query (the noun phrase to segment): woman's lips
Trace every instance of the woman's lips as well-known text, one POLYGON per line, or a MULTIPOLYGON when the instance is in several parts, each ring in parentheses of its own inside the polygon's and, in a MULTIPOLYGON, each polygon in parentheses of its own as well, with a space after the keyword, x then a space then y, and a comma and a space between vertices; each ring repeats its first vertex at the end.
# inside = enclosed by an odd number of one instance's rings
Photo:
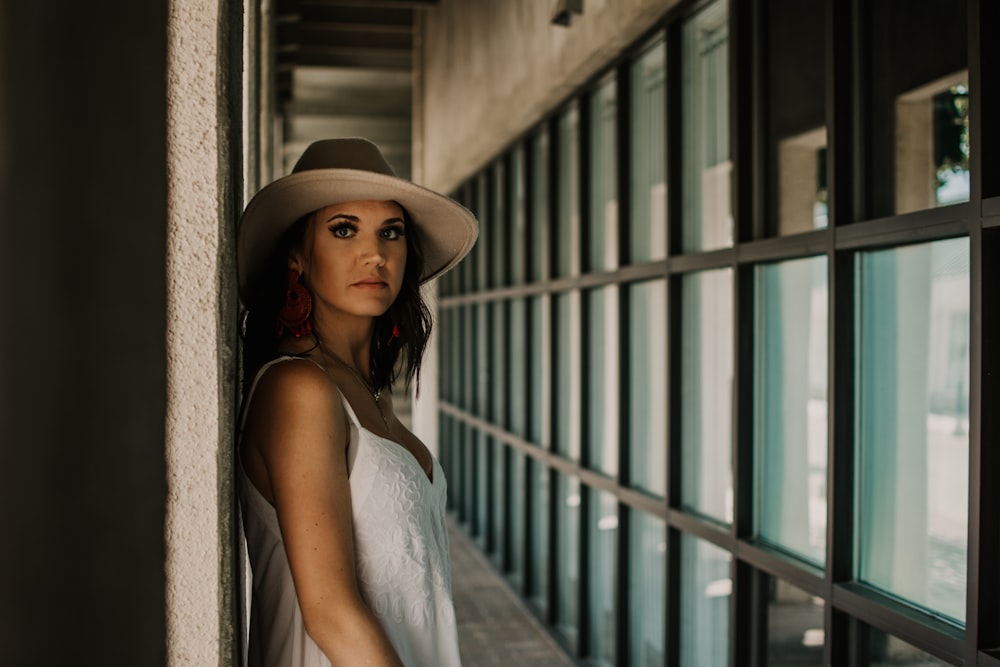
POLYGON ((352 284, 352 286, 362 289, 382 289, 387 287, 387 283, 383 281, 377 280, 368 280, 364 281, 360 281, 352 284))

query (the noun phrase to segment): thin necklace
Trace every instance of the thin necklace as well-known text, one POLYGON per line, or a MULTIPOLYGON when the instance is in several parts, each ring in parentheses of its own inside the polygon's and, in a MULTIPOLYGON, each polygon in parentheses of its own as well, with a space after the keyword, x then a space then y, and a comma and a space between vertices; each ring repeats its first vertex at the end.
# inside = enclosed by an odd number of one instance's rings
POLYGON ((321 345, 321 350, 329 357, 338 364, 350 372, 354 378, 366 391, 371 397, 379 413, 385 427, 387 433, 391 431, 388 420, 381 403, 382 389, 373 389, 371 383, 366 381, 357 369, 344 361, 337 355, 331 352, 327 352, 321 345))

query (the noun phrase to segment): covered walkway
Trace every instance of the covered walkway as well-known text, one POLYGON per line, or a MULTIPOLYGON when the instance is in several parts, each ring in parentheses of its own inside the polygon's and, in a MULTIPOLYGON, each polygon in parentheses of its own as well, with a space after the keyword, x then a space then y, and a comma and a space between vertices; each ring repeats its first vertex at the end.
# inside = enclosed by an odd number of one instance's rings
POLYGON ((464 667, 484 667, 498 665, 524 667, 549 667, 570 666, 574 664, 497 572, 491 563, 474 545, 466 534, 453 520, 449 520, 452 560, 453 591, 464 667))

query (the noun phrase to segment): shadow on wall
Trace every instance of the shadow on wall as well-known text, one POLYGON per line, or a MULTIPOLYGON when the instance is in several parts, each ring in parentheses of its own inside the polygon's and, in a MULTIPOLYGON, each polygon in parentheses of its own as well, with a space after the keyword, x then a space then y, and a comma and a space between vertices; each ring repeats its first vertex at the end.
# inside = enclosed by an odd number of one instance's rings
POLYGON ((1 3, 0 12, 0 266, 0 455, 4 472, 0 495, 0 664, 164 664, 164 567, 165 263, 166 209, 166 3, 120 3, 113 12, 97 12, 82 3, 1 3))

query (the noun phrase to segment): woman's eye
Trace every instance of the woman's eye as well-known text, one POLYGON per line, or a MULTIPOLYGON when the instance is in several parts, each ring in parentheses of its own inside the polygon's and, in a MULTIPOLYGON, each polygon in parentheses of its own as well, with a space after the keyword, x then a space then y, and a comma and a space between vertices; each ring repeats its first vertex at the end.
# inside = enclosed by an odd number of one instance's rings
POLYGON ((334 236, 341 238, 348 238, 353 235, 354 231, 351 225, 345 224, 341 224, 333 227, 331 230, 334 236))
POLYGON ((398 227, 390 227, 384 229, 382 233, 384 238, 388 240, 396 240, 400 238, 404 235, 404 231, 398 227))

